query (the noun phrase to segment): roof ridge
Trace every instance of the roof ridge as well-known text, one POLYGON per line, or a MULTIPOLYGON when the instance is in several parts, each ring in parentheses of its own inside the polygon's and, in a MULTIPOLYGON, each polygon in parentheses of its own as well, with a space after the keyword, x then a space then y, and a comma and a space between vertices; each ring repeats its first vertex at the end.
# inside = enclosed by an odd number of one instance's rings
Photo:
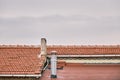
MULTIPOLYGON (((60 47, 67 48, 120 48, 120 45, 49 45, 46 47, 51 48, 62 48, 60 47)), ((0 45, 0 48, 40 48, 40 45, 0 45)))
POLYGON ((53 48, 53 47, 56 48, 64 47, 65 48, 120 48, 120 45, 48 45, 48 47, 53 48))
POLYGON ((39 48, 41 46, 39 45, 0 45, 0 48, 39 48))

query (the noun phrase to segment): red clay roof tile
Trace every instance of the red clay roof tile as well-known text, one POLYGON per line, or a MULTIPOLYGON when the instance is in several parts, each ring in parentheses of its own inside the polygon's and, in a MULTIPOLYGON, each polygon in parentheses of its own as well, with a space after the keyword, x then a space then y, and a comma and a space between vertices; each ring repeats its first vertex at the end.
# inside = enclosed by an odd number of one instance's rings
POLYGON ((41 72, 42 69, 40 68, 42 68, 45 61, 45 57, 43 56, 40 58, 38 58, 39 52, 40 54, 39 49, 35 50, 34 48, 12 48, 8 47, 10 48, 0 48, 0 74, 34 74, 38 73, 37 74, 41 72))
MULTIPOLYGON (((0 74, 33 74, 40 73, 42 69, 43 65, 45 61, 45 57, 43 56, 40 58, 38 58, 38 56, 40 52, 40 46, 35 46, 19 45, 15 46, 17 45, 0 45, 0 74)), ((78 55, 85 54, 83 55, 90 54, 116 54, 120 54, 120 47, 119 45, 111 46, 74 46, 70 45, 72 46, 48 46, 47 49, 49 55, 52 50, 57 51, 58 55, 78 55)))
POLYGON ((50 51, 54 50, 57 51, 58 55, 91 55, 98 54, 96 55, 101 54, 120 54, 120 46, 119 45, 109 46, 104 46, 106 45, 102 46, 74 46, 70 45, 72 46, 48 46, 48 54, 50 54, 50 51))

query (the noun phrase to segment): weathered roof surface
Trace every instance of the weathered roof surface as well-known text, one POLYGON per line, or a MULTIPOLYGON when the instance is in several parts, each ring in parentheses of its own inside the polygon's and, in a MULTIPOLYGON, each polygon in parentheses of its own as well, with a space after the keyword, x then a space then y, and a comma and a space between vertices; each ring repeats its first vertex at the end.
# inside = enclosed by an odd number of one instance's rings
POLYGON ((120 73, 119 75, 120 71, 120 65, 118 64, 70 64, 66 63, 66 65, 62 68, 64 69, 58 69, 57 72, 57 78, 53 79, 50 78, 51 74, 51 71, 49 69, 45 70, 45 73, 44 71, 43 75, 40 80, 120 80, 120 73))
MULTIPOLYGON (((47 51, 49 55, 51 51, 57 51, 58 55, 82 55, 80 54, 85 55, 93 55, 91 54, 95 55, 94 54, 100 55, 98 54, 120 54, 120 45, 82 45, 84 46, 79 45, 75 46, 77 45, 68 45, 70 46, 66 45, 51 45, 47 46, 47 51)), ((39 53, 40 51, 40 46, 38 45, 0 45, 0 49, 7 49, 16 48, 17 49, 24 48, 24 50, 27 50, 32 49, 32 52, 39 53)))
POLYGON ((20 48, 16 47, 12 47, 8 46, 10 47, 0 47, 0 74, 40 74, 45 61, 45 57, 43 56, 40 58, 38 58, 39 53, 40 55, 40 50, 38 49, 32 48, 18 47, 20 48))
POLYGON ((72 45, 70 46, 48 46, 48 53, 51 53, 49 52, 53 50, 57 51, 58 55, 93 55, 98 54, 96 55, 102 54, 100 55, 105 54, 120 54, 120 46, 118 45, 111 45, 113 46, 108 45, 104 46, 106 45, 100 45, 94 46, 96 45, 90 46, 76 46, 72 45))
MULTIPOLYGON (((41 71, 45 61, 45 57, 38 58, 38 56, 40 53, 40 46, 36 46, 32 45, 31 46, 25 45, 0 45, 0 74, 37 74, 41 73, 41 71)), ((49 55, 50 53, 50 52, 54 50, 58 52, 58 55, 79 55, 84 54, 84 55, 88 54, 92 55, 93 54, 120 54, 120 46, 118 45, 114 46, 48 46, 47 49, 49 55)))

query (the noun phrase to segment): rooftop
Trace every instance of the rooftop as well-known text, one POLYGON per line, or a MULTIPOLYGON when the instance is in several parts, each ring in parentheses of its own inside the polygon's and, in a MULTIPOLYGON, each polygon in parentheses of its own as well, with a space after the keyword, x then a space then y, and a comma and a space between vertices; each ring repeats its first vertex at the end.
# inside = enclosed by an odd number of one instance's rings
MULTIPOLYGON (((0 45, 0 74, 32 74, 30 75, 37 74, 41 74, 41 73, 43 70, 44 65, 46 61, 46 57, 45 56, 39 57, 41 51, 40 46, 41 45, 0 45)), ((92 80, 96 80, 100 79, 105 80, 119 80, 120 66, 119 64, 112 64, 108 65, 98 64, 100 65, 96 64, 88 65, 77 63, 71 64, 73 63, 62 63, 63 69, 59 70, 57 70, 58 76, 59 77, 55 80, 81 80, 79 79, 86 80, 90 79, 92 80)), ((68 46, 62 45, 48 45, 47 48, 47 52, 49 56, 50 54, 50 52, 53 51, 57 51, 58 54, 56 55, 105 55, 111 55, 116 54, 114 55, 120 54, 120 45, 91 45, 87 46, 75 45, 66 45, 68 46)), ((41 80, 50 80, 50 70, 48 69, 46 69, 43 73, 41 80)), ((60 65, 59 68, 61 65, 60 63, 60 65)))
MULTIPOLYGON (((57 54, 60 55, 95 55, 110 54, 108 55, 113 54, 120 54, 120 45, 48 45, 47 48, 47 52, 49 55, 52 50, 57 51, 57 54)), ((0 45, 0 49, 7 49, 5 50, 10 49, 22 49, 27 50, 32 49, 33 52, 39 53, 40 51, 40 45, 0 45)))
POLYGON ((11 47, 7 48, 0 48, 0 74, 40 74, 42 70, 42 68, 45 62, 45 58, 43 55, 40 59, 38 56, 40 53, 40 51, 33 48, 16 48, 18 47, 14 48, 10 48, 11 47))

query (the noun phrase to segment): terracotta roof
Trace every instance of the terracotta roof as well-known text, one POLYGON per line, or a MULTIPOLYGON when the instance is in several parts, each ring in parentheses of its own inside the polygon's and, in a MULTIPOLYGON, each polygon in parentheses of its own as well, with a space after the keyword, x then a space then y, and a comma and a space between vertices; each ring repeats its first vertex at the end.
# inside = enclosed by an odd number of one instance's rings
MULTIPOLYGON (((94 54, 100 55, 98 54, 120 54, 120 45, 81 45, 83 46, 79 45, 81 46, 77 45, 78 46, 74 45, 67 46, 63 45, 51 45, 47 46, 47 51, 49 55, 52 50, 57 51, 58 55, 93 55, 91 54, 95 55, 94 54)), ((7 47, 7 49, 12 48, 21 49, 19 48, 24 48, 25 50, 30 49, 32 49, 33 52, 38 53, 40 52, 40 45, 0 45, 0 49, 4 49, 2 48, 6 49, 7 47)))
POLYGON ((43 56, 40 58, 38 58, 38 56, 40 52, 40 50, 35 48, 24 48, 20 47, 22 48, 18 47, 20 48, 16 47, 5 47, 5 45, 3 49, 3 47, 4 46, 0 47, 0 74, 40 74, 43 67, 45 61, 45 57, 43 56))
MULTIPOLYGON (((38 58, 38 56, 40 53, 40 46, 38 45, 39 46, 34 45, 28 46, 30 45, 0 45, 0 74, 37 74, 41 73, 45 60, 45 57, 38 58)), ((84 55, 89 54, 120 54, 120 47, 119 45, 109 46, 71 46, 73 45, 69 46, 65 46, 55 45, 53 46, 48 46, 47 49, 49 55, 50 53, 50 52, 54 50, 58 52, 58 55, 75 55, 86 54, 84 55)))
POLYGON ((75 45, 67 46, 58 46, 54 45, 56 46, 48 46, 48 52, 50 55, 50 51, 54 50, 57 51, 58 55, 93 55, 98 54, 96 55, 102 54, 100 55, 105 54, 120 54, 120 46, 118 45, 107 45, 109 46, 105 45, 107 46, 103 45, 99 45, 95 46, 96 45, 90 46, 73 46, 75 45))

